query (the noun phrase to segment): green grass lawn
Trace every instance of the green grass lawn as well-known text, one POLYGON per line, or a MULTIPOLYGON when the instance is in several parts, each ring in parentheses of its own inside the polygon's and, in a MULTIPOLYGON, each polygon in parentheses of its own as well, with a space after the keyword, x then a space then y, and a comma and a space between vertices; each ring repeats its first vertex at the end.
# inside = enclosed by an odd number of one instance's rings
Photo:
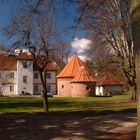
MULTIPOLYGON (((49 98, 49 108, 50 112, 87 112, 102 113, 114 111, 125 111, 127 112, 132 111, 136 111, 136 103, 132 102, 130 102, 130 94, 123 94, 125 95, 120 95, 109 97, 97 97, 77 98, 63 98, 61 97, 49 98)), ((0 97, 0 113, 10 113, 29 112, 43 112, 42 101, 42 99, 38 97, 32 97, 28 96, 30 97, 0 97)))

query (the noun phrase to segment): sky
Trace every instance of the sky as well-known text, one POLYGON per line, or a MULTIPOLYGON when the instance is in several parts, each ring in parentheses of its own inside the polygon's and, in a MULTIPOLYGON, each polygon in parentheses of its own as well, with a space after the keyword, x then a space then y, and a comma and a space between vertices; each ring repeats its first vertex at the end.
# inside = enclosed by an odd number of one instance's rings
MULTIPOLYGON (((62 39, 67 42, 71 49, 71 55, 75 53, 76 52, 83 60, 84 58, 84 53, 89 47, 91 43, 91 41, 86 38, 85 39, 85 34, 86 35, 84 31, 76 30, 76 32, 75 32, 71 30, 66 30, 68 29, 73 25, 76 14, 77 14, 74 9, 70 6, 69 5, 65 12, 61 10, 59 12, 56 27, 58 31, 63 33, 62 35, 62 39)), ((10 20, 12 13, 11 15, 12 9, 12 3, 8 2, 10 3, 0 3, 0 37, 0 44, 2 44, 6 46, 10 46, 13 42, 9 41, 7 37, 2 34, 2 30, 5 26, 9 24, 10 20)))
POLYGON ((5 44, 7 40, 7 36, 6 38, 2 33, 2 29, 7 25, 8 25, 8 23, 10 20, 11 14, 11 10, 10 5, 5 3, 6 4, 0 3, 0 20, 1 18, 0 23, 0 44, 5 44))

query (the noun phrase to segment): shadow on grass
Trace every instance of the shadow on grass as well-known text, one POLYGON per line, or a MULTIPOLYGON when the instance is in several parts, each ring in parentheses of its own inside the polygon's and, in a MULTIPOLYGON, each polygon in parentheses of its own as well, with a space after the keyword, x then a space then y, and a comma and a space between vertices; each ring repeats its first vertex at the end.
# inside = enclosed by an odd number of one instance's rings
POLYGON ((36 107, 42 107, 42 102, 16 102, 12 103, 14 102, 11 102, 7 103, 0 103, 1 108, 19 108, 24 107, 22 108, 31 107, 29 108, 36 107))
MULTIPOLYGON (((84 110, 88 109, 90 110, 92 106, 97 107, 95 106, 100 106, 100 107, 111 104, 112 103, 98 102, 100 101, 92 103, 85 102, 81 102, 65 101, 58 100, 56 101, 50 102, 49 100, 49 108, 57 110, 63 110, 65 107, 65 110, 77 110, 81 109, 84 110)), ((40 100, 41 101, 36 100, 38 101, 27 100, 17 99, 19 100, 4 101, 0 102, 0 112, 4 112, 1 110, 6 110, 6 112, 11 109, 18 110, 22 109, 24 113, 25 111, 26 113, 26 109, 31 108, 31 109, 34 108, 38 108, 42 109, 43 105, 42 101, 40 100)))
POLYGON ((125 123, 129 123, 136 122, 136 109, 124 109, 120 111, 112 111, 108 110, 100 112, 91 111, 83 112, 79 111, 73 112, 63 112, 35 113, 15 113, 1 114, 0 117, 0 139, 2 140, 13 139, 19 139, 26 140, 24 139, 37 140, 45 140, 43 139, 51 140, 57 138, 61 140, 66 139, 83 139, 87 140, 100 139, 107 139, 105 140, 115 139, 126 140, 131 139, 131 140, 135 139, 135 125, 134 127, 130 126, 125 126, 125 123), (127 131, 128 127, 132 129, 132 130, 127 131), (126 127, 126 129, 122 129, 120 128, 126 127))
POLYGON ((59 115, 64 114, 71 114, 82 115, 89 116, 87 115, 92 116, 90 115, 95 116, 103 115, 118 114, 132 113, 136 113, 137 109, 136 111, 136 108, 129 108, 129 109, 115 110, 93 110, 89 111, 91 110, 87 111, 83 110, 85 111, 65 111, 51 112, 49 113, 53 115, 54 113, 54 115, 57 114, 61 114, 59 115))

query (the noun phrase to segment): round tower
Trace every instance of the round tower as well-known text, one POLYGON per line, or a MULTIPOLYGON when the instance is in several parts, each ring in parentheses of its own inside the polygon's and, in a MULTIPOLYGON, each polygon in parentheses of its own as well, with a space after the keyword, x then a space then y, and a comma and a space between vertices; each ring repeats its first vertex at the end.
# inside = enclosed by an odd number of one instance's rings
POLYGON ((72 97, 88 97, 93 96, 95 95, 95 91, 96 81, 89 73, 85 66, 82 66, 78 73, 76 75, 72 80, 71 83, 72 83, 71 87, 72 85, 72 90, 71 94, 72 92, 72 97))
POLYGON ((79 70, 82 65, 83 67, 83 63, 82 62, 77 55, 74 55, 68 63, 58 75, 57 78, 57 87, 58 95, 62 97, 70 97, 72 96, 71 91, 72 93, 72 86, 71 81, 75 76, 79 70))

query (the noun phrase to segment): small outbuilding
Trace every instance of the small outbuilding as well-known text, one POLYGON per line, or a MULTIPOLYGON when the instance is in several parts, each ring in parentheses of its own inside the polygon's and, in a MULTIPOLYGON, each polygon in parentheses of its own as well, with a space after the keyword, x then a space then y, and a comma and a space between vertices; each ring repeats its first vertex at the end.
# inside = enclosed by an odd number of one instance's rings
POLYGON ((117 76, 112 73, 109 72, 97 78, 96 93, 97 96, 101 95, 101 96, 113 94, 118 94, 122 93, 123 89, 123 84, 121 80, 120 80, 118 76, 117 76))

